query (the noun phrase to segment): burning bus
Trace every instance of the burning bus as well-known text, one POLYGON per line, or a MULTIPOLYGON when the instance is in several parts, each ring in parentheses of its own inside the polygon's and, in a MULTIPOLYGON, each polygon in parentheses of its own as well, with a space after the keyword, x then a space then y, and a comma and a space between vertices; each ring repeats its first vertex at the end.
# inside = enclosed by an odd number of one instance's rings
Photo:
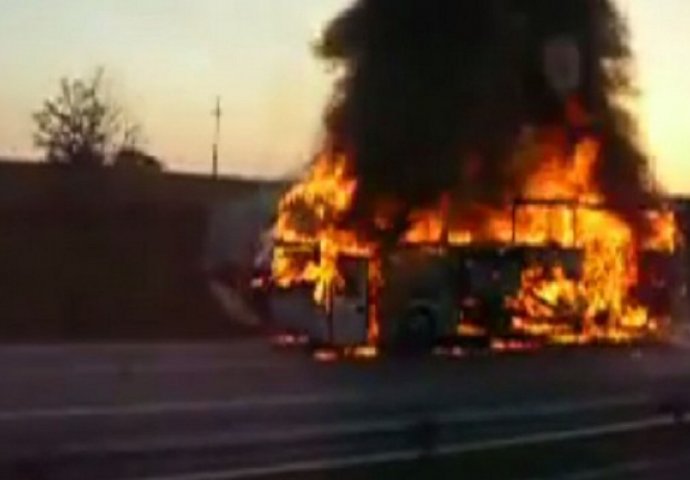
POLYGON ((627 342, 662 337, 670 319, 674 294, 683 289, 672 270, 682 250, 673 209, 668 206, 638 140, 628 101, 635 89, 630 76, 631 53, 624 22, 611 0, 433 0, 357 0, 327 27, 317 50, 341 74, 325 116, 325 137, 307 173, 282 198, 273 230, 275 245, 271 272, 274 300, 294 303, 301 298, 302 308, 276 308, 276 312, 300 311, 294 324, 315 340, 353 346, 428 345, 445 339, 472 336, 502 345, 516 337, 539 343, 627 342))
POLYGON ((511 227, 506 236, 498 230, 495 238, 478 240, 459 232, 444 232, 442 238, 416 236, 429 226, 419 227, 416 234, 383 253, 360 245, 318 243, 296 240, 275 245, 273 271, 276 287, 272 295, 279 321, 288 329, 306 334, 312 342, 353 350, 366 346, 396 350, 427 349, 441 345, 464 345, 483 348, 504 348, 559 344, 626 343, 664 339, 673 316, 674 301, 685 293, 673 210, 649 210, 649 215, 658 219, 656 238, 637 248, 617 236, 612 214, 601 205, 583 205, 574 201, 534 200, 515 201, 510 215, 511 227), (570 222, 570 233, 556 231, 564 216, 570 222), (594 227, 600 220, 603 226, 600 232, 588 233, 580 230, 594 227))

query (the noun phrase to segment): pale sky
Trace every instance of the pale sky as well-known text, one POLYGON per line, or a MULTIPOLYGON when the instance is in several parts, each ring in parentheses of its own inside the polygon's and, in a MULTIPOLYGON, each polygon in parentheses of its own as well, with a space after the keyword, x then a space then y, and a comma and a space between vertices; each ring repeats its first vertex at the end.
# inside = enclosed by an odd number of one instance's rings
MULTIPOLYGON (((295 171, 308 159, 317 142, 320 129, 320 116, 332 79, 325 66, 314 58, 309 47, 325 22, 351 0, 0 0, 0 156, 35 156, 31 142, 31 116, 45 96, 55 91, 59 77, 85 75, 100 65, 108 72, 112 94, 124 105, 130 116, 143 124, 149 150, 163 159, 170 169, 208 171, 213 122, 211 115, 215 96, 222 95, 225 113, 222 131, 221 160, 223 172, 275 176, 295 171)), ((689 0, 619 0, 630 18, 637 58, 638 78, 643 94, 638 106, 646 144, 656 160, 657 170, 664 184, 673 191, 690 193, 690 6, 689 0)))

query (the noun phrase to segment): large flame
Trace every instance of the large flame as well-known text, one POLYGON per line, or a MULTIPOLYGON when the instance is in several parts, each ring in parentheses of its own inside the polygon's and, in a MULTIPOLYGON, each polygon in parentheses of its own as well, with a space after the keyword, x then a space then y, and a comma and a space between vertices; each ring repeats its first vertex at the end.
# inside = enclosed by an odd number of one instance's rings
MULTIPOLYGON (((638 255, 642 249, 671 251, 675 248, 677 233, 674 214, 669 211, 649 211, 652 233, 641 239, 636 237, 634 229, 613 212, 606 209, 605 199, 592 180, 592 173, 599 159, 600 147, 596 138, 585 138, 569 149, 561 144, 533 136, 527 138, 521 151, 534 158, 526 160, 536 166, 521 193, 525 201, 502 209, 483 208, 481 232, 457 218, 447 194, 436 209, 414 211, 409 217, 410 227, 400 240, 407 244, 435 244, 443 248, 483 241, 507 245, 550 246, 580 250, 584 258, 578 278, 569 277, 562 265, 530 265, 524 269, 520 291, 505 301, 513 315, 513 327, 516 331, 561 342, 583 343, 600 340, 618 341, 642 338, 656 331, 660 320, 652 318, 645 307, 636 302, 631 292, 638 282, 638 255)), ((343 280, 338 268, 338 260, 342 255, 370 258, 370 297, 371 342, 376 342, 378 334, 377 292, 384 283, 377 246, 362 239, 357 232, 337 227, 351 208, 357 189, 357 181, 350 172, 348 158, 324 153, 316 159, 304 180, 294 186, 281 201, 274 233, 278 245, 274 259, 274 278, 279 286, 288 287, 298 284, 314 284, 315 302, 328 308, 331 293, 342 287, 343 280)))

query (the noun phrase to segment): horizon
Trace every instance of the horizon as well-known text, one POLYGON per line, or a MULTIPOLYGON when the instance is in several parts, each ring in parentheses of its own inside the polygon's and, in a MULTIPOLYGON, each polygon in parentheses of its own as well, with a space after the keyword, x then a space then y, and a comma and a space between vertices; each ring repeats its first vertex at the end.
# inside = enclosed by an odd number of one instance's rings
MULTIPOLYGON (((0 69, 6 74, 0 93, 0 157, 19 158, 37 157, 31 143, 31 113, 39 107, 42 100, 56 91, 60 77, 88 75, 95 67, 104 66, 113 97, 123 104, 128 115, 143 125, 147 150, 163 160, 168 170, 203 174, 209 171, 213 130, 212 111, 216 95, 222 96, 224 113, 220 153, 221 173, 241 176, 278 178, 295 175, 309 160, 319 141, 322 112, 334 78, 328 67, 314 56, 310 47, 324 24, 351 0, 301 0, 301 8, 294 8, 295 0, 273 0, 270 6, 244 0, 203 0, 196 2, 147 0, 125 5, 117 0, 103 0, 97 4, 84 0, 71 0, 47 6, 38 0, 7 0, 9 14, 0 19, 0 57, 0 69), (26 25, 33 25, 40 34, 26 37, 26 25)), ((684 157, 690 154, 690 137, 684 130, 690 119, 690 75, 682 66, 690 57, 683 47, 682 33, 690 27, 690 6, 679 0, 619 0, 623 11, 629 18, 642 97, 636 103, 642 133, 641 140, 652 157, 661 182, 671 193, 690 193, 690 167, 684 157)))

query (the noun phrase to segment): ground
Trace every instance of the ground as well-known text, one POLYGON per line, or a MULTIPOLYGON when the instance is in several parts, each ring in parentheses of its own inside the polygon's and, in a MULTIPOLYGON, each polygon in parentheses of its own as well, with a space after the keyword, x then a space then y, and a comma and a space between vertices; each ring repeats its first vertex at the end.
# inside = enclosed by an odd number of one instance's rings
POLYGON ((678 459, 690 458, 690 436, 686 428, 677 424, 670 407, 684 407, 690 388, 690 353, 676 348, 556 350, 531 354, 450 359, 385 359, 319 365, 304 352, 274 350, 262 339, 219 344, 20 347, 0 348, 0 433, 2 473, 33 469, 51 479, 169 479, 182 480, 238 478, 419 478, 421 468, 427 478, 452 478, 464 472, 471 478, 554 478, 583 471, 612 472, 619 475, 592 478, 663 478, 657 469, 679 469, 678 459))

